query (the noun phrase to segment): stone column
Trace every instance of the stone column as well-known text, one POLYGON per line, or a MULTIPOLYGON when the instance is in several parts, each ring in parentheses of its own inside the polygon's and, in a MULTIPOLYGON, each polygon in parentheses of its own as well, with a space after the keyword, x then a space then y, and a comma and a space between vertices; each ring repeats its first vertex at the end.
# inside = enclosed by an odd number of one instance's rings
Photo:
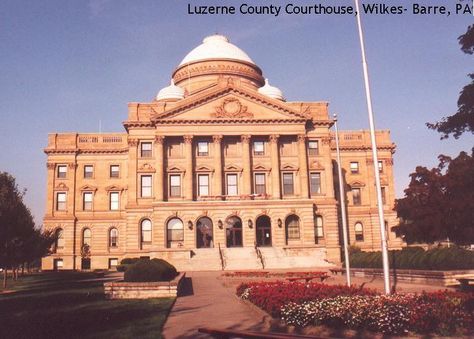
POLYGON ((278 143, 279 135, 270 135, 269 139, 270 141, 271 164, 272 168, 271 170, 272 180, 272 199, 281 199, 280 178, 280 173, 279 154, 279 150, 278 143))
POLYGON ((308 170, 307 160, 306 139, 306 135, 302 134, 298 136, 298 149, 299 167, 301 194, 301 198, 308 198, 309 196, 308 170))
POLYGON ((163 146, 165 137, 160 135, 156 135, 154 144, 155 150, 154 155, 155 153, 155 161, 156 171, 154 183, 155 191, 155 199, 158 201, 163 201, 164 197, 164 161, 163 146))
POLYGON ((186 167, 185 178, 185 196, 184 194, 186 200, 193 200, 193 159, 194 157, 192 144, 193 138, 192 134, 184 136, 185 150, 186 167))
POLYGON ((213 183, 213 191, 212 195, 217 196, 222 196, 223 194, 222 185, 223 181, 222 174, 222 148, 221 144, 223 136, 221 135, 214 135, 213 138, 214 146, 214 150, 215 172, 213 183))
POLYGON ((128 203, 132 205, 137 205, 137 197, 139 193, 137 190, 137 182, 139 181, 139 177, 137 175, 137 158, 138 156, 137 151, 138 143, 138 139, 128 139, 129 150, 128 159, 128 203))
POLYGON ((243 163, 243 185, 242 194, 245 195, 250 195, 252 190, 251 189, 251 175, 252 169, 251 170, 250 152, 250 139, 251 139, 250 135, 242 135, 241 138, 242 147, 243 163))
POLYGON ((56 173, 56 164, 51 162, 47 162, 47 205, 46 212, 47 210, 47 215, 51 216, 54 214, 55 208, 55 190, 54 192, 56 173))

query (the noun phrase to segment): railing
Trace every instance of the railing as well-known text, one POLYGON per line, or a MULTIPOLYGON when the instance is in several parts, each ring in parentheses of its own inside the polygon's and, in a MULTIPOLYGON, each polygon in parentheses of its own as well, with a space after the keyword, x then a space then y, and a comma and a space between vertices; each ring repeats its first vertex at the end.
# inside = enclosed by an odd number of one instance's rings
POLYGON ((263 255, 261 251, 258 247, 256 242, 254 242, 254 246, 256 253, 257 257, 260 261, 262 266, 262 269, 266 269, 265 268, 264 258, 263 255))
POLYGON ((218 243, 218 246, 220 258, 222 270, 226 269, 225 268, 225 260, 223 252, 220 246, 220 243, 218 243))

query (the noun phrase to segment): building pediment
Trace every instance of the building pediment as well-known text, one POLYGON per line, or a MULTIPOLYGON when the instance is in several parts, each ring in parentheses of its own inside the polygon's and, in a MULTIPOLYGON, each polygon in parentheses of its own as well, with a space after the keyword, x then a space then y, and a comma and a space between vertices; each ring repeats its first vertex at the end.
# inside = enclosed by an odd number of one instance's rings
POLYGON ((121 186, 115 185, 111 185, 109 186, 108 186, 104 189, 108 192, 113 191, 118 191, 120 192, 126 189, 126 188, 121 186))
POLYGON ((97 191, 97 187, 90 185, 85 185, 80 188, 80 191, 90 191, 94 192, 97 191))
POLYGON ((358 181, 353 181, 348 185, 352 188, 360 188, 365 186, 366 185, 362 182, 358 181))
POLYGON ((63 191, 68 191, 69 189, 67 185, 63 183, 60 183, 54 187, 54 190, 63 191))
POLYGON ((227 172, 240 172, 242 171, 242 167, 238 166, 234 164, 230 164, 226 166, 225 165, 224 170, 227 172))
POLYGON ((243 87, 228 84, 224 87, 218 86, 207 91, 190 96, 171 109, 162 113, 157 113, 152 116, 151 120, 157 124, 164 124, 190 122, 207 122, 211 121, 214 123, 234 121, 260 121, 264 122, 273 121, 290 122, 295 121, 299 121, 303 122, 311 119, 310 114, 305 112, 298 112, 284 102, 267 97, 259 93, 243 87))
POLYGON ((167 172, 174 173, 184 173, 185 171, 185 169, 179 166, 173 166, 175 165, 171 166, 167 168, 167 172))
POLYGON ((213 172, 214 170, 214 169, 210 167, 205 165, 200 165, 202 166, 197 166, 195 170, 197 172, 213 172))
POLYGON ((318 161, 315 160, 315 161, 310 162, 309 168, 315 170, 324 170, 324 166, 318 161))
POLYGON ((253 171, 261 171, 266 172, 270 171, 270 168, 267 167, 262 164, 255 164, 253 167, 253 171))
POLYGON ((282 164, 281 169, 283 171, 297 171, 298 169, 299 168, 295 165, 290 163, 284 163, 286 164, 282 164))
POLYGON ((154 167, 150 164, 148 163, 144 163, 140 165, 138 169, 138 172, 141 172, 152 173, 156 171, 154 167))

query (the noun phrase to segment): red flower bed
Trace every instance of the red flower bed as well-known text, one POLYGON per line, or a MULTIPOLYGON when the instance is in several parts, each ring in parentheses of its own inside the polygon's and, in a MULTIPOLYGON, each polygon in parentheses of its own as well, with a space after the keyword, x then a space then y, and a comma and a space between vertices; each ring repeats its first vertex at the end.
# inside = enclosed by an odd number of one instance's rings
POLYGON ((286 282, 281 281, 279 282, 261 282, 243 283, 237 289, 237 294, 240 296, 244 295, 251 302, 269 313, 275 317, 280 317, 281 307, 290 302, 298 303, 302 303, 306 301, 317 300, 327 298, 333 298, 342 295, 346 296, 357 295, 377 295, 377 291, 369 289, 363 289, 355 287, 348 287, 344 285, 329 285, 318 283, 286 282))
POLYGON ((328 272, 320 271, 314 271, 292 272, 278 272, 256 271, 237 271, 233 272, 227 272, 222 275, 228 277, 242 277, 246 278, 261 277, 259 278, 266 277, 283 278, 292 277, 296 277, 317 276, 326 275, 328 272))

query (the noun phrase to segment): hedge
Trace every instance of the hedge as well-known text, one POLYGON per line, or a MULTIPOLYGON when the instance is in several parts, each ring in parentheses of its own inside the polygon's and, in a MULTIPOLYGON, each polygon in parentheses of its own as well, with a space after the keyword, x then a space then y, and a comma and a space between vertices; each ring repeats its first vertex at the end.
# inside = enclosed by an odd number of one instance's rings
MULTIPOLYGON (((436 248, 425 251, 422 247, 409 247, 398 250, 389 251, 389 260, 391 267, 399 269, 441 270, 474 269, 474 252, 453 246, 453 247, 436 248)), ((382 257, 381 252, 363 252, 356 249, 351 249, 350 260, 351 267, 358 268, 382 268, 382 257)))
POLYGON ((167 281, 174 279, 178 274, 176 268, 172 265, 164 260, 160 259, 154 259, 150 260, 140 260, 129 266, 126 270, 124 276, 124 281, 129 282, 144 282, 167 281))

